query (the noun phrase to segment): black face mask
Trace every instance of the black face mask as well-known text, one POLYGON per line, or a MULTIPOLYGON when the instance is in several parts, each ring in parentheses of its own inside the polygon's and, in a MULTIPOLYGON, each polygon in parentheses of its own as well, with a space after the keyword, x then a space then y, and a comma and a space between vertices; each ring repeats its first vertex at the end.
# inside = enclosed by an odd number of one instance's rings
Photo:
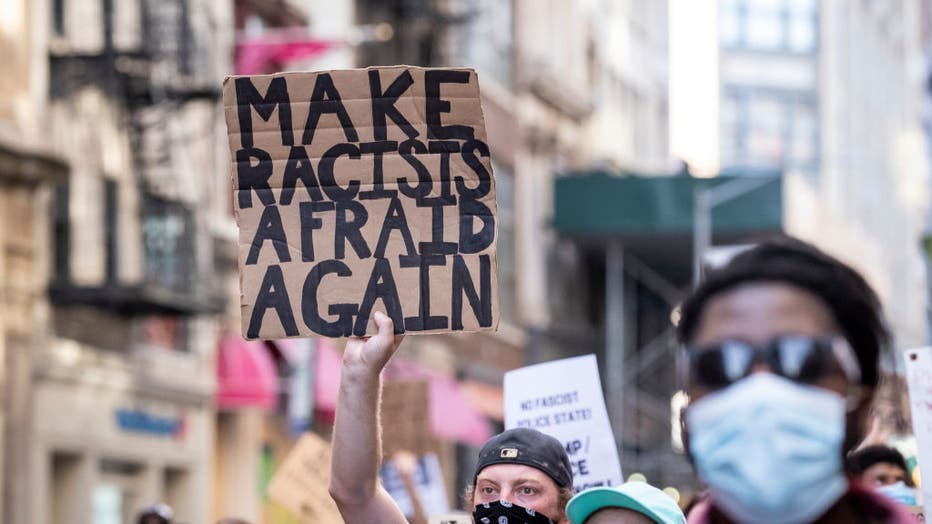
POLYGON ((545 516, 534 511, 512 503, 504 501, 481 504, 476 506, 473 512, 474 524, 555 524, 545 516))

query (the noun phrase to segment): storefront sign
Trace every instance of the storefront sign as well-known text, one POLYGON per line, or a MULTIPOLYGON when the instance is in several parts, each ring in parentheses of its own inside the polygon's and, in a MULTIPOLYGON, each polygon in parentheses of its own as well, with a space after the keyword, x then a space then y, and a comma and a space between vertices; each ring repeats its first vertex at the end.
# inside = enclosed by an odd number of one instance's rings
POLYGON ((182 438, 184 433, 185 423, 185 416, 174 417, 157 415, 143 410, 121 408, 114 411, 117 426, 124 431, 167 437, 182 438))

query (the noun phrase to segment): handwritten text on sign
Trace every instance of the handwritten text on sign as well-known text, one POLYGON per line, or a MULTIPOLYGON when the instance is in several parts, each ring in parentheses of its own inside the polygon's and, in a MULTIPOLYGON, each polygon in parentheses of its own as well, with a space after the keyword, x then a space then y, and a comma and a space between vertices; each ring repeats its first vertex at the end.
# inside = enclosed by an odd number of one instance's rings
POLYGON ((506 373, 504 381, 505 428, 530 427, 557 438, 564 444, 573 469, 574 487, 577 491, 596 486, 610 486, 622 483, 622 475, 614 439, 604 402, 596 359, 594 354, 530 366, 506 373))
POLYGON ((494 184, 475 71, 465 69, 423 69, 408 66, 309 73, 295 73, 227 78, 224 83, 224 103, 233 163, 234 204, 239 225, 243 334, 250 339, 310 335, 337 337, 375 333, 372 313, 380 309, 393 319, 396 332, 435 332, 495 329, 498 315, 495 257, 496 213, 494 184))

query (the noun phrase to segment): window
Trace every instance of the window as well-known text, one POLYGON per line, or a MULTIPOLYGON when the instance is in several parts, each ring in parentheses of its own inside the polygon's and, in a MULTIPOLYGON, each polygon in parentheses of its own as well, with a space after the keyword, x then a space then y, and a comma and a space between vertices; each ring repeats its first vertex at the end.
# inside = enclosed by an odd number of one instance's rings
POLYGON ((118 276, 118 234, 117 227, 118 205, 118 185, 116 181, 108 178, 104 178, 104 201, 105 207, 104 211, 105 253, 105 274, 107 283, 116 283, 118 276))
POLYGON ((504 86, 510 86, 512 82, 513 56, 513 0, 474 0, 464 23, 451 25, 449 33, 453 39, 453 47, 462 53, 461 57, 467 63, 473 64, 480 72, 481 76, 488 75, 504 86))
POLYGON ((139 318, 135 320, 135 339, 137 344, 149 348, 156 348, 173 351, 189 351, 188 343, 190 327, 185 317, 170 315, 153 315, 139 318))
POLYGON ((159 285, 181 293, 190 293, 195 271, 195 263, 194 227, 192 213, 184 205, 147 194, 143 196, 141 228, 142 232, 145 282, 152 284, 159 285))
POLYGON ((54 254, 53 269, 53 276, 55 280, 62 282, 68 281, 70 277, 70 235, 69 202, 70 188, 68 182, 55 185, 52 205, 54 254))
POLYGON ((768 50, 777 50, 782 46, 784 34, 783 14, 778 0, 756 0, 748 3, 745 37, 747 47, 755 49, 768 50))
POLYGON ((65 20, 66 13, 65 4, 65 0, 53 0, 52 7, 52 28, 54 36, 65 36, 66 27, 65 20))
POLYGON ((758 51, 806 53, 811 52, 815 49, 817 41, 817 11, 816 0, 722 0, 719 12, 719 38, 722 45, 729 48, 741 48, 758 51))
POLYGON ((814 96, 806 93, 770 89, 734 88, 727 89, 723 96, 721 115, 721 152, 723 164, 731 166, 747 166, 771 168, 795 168, 805 171, 814 171, 818 162, 818 116, 814 96))

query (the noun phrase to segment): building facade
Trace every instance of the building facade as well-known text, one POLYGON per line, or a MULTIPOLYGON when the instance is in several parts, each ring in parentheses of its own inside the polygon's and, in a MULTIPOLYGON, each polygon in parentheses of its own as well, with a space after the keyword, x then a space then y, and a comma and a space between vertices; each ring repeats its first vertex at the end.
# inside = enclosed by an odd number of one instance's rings
POLYGON ((212 464, 214 356, 230 266, 229 242, 236 236, 230 210, 224 126, 218 101, 220 81, 228 69, 233 7, 222 1, 195 2, 58 0, 51 2, 4 2, 2 51, 16 71, 0 80, 0 89, 14 94, 0 110, 5 136, 20 153, 38 145, 48 154, 2 156, 5 175, 11 159, 20 158, 19 179, 31 172, 38 180, 40 168, 64 173, 46 191, 27 179, 4 197, 2 228, 9 243, 4 271, 5 346, 18 360, 6 379, 10 437, 5 438, 5 471, 15 471, 15 482, 5 476, 4 523, 129 522, 143 505, 166 501, 181 521, 206 522, 210 517, 209 491, 212 464))
POLYGON ((922 80, 917 68, 922 64, 921 2, 839 2, 828 0, 724 0, 719 3, 718 23, 719 47, 720 165, 723 170, 746 168, 783 171, 786 180, 784 200, 786 232, 814 242, 855 265, 866 275, 882 298, 899 348, 923 344, 927 336, 925 273, 919 245, 929 204, 928 159, 923 142, 921 115, 922 80))
POLYGON ((4 65, 4 73, 0 79, 0 492, 0 520, 7 522, 27 522, 17 501, 29 495, 29 487, 21 485, 22 472, 29 468, 28 450, 33 435, 29 429, 33 417, 31 396, 33 356, 42 348, 45 340, 47 270, 52 254, 45 232, 49 224, 46 211, 52 185, 68 181, 69 167, 44 139, 45 126, 43 122, 47 107, 43 92, 47 86, 46 72, 38 60, 43 54, 41 17, 34 13, 29 1, 9 0, 0 4, 0 9, 5 13, 0 25, 0 60, 4 65))

